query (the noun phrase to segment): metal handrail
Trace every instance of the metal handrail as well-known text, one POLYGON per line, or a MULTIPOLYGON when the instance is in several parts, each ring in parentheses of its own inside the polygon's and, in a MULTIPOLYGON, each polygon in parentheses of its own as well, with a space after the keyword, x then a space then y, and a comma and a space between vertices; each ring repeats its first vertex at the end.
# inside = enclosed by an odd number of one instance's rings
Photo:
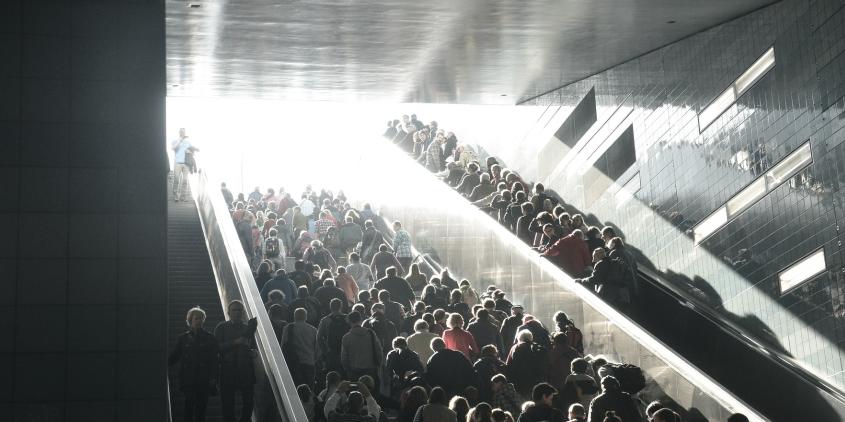
POLYGON ((840 402, 845 404, 845 394, 838 388, 811 373, 790 358, 777 351, 766 347, 756 340, 737 324, 721 316, 710 307, 674 284, 666 280, 654 271, 646 267, 638 267, 639 276, 650 284, 679 302, 683 306, 691 310, 714 325, 723 333, 739 341, 747 347, 755 351, 760 355, 786 370, 801 380, 829 395, 840 402))
POLYGON ((236 299, 242 300, 249 316, 257 319, 256 341, 258 353, 267 375, 276 403, 279 414, 284 421, 307 421, 307 416, 298 396, 296 388, 259 292, 249 264, 243 250, 221 192, 218 188, 209 185, 208 178, 203 170, 189 178, 204 233, 224 310, 230 301, 236 299))

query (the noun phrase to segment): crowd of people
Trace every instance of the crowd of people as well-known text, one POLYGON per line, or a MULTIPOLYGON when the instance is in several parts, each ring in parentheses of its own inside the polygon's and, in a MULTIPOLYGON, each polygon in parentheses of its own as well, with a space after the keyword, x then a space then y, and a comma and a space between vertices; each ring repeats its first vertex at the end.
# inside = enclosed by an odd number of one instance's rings
MULTIPOLYGON (((357 210, 341 192, 315 191, 308 185, 297 201, 283 189, 233 195, 224 184, 221 189, 246 256, 255 270, 254 277, 309 421, 487 422, 578 421, 681 421, 676 403, 643 403, 638 394, 647 386, 642 369, 585 354, 582 332, 564 311, 537 317, 520 305, 512 303, 505 292, 491 285, 479 293, 470 281, 457 278, 446 269, 428 277, 414 260, 411 236, 398 221, 389 230, 368 204, 357 210), (551 316, 555 327, 547 328, 540 319, 551 316)), ((529 190, 518 174, 489 159, 483 171, 471 148, 458 144, 454 135, 438 130, 435 122, 425 126, 414 116, 389 122, 386 135, 544 255, 607 299, 624 306, 636 296, 635 265, 612 228, 585 227, 582 216, 570 214, 537 184, 529 190)), ((185 420, 202 420, 208 398, 219 388, 225 421, 235 421, 235 396, 241 395, 240 421, 250 420, 253 411, 255 320, 247 320, 243 303, 236 300, 228 304, 228 320, 219 324, 212 334, 204 330, 205 312, 196 307, 187 312, 188 331, 179 338, 169 362, 179 365, 180 386, 186 398, 185 420)), ((742 415, 732 415, 730 422, 746 421, 742 415)))
MULTIPOLYGON (((507 168, 494 157, 485 157, 484 166, 471 145, 459 143, 454 133, 441 129, 435 121, 425 124, 414 115, 404 115, 399 119, 389 121, 383 137, 402 149, 473 204, 511 231, 514 235, 575 279, 623 312, 634 312, 639 292, 637 262, 613 227, 587 226, 583 215, 568 209, 562 201, 547 192, 541 183, 528 184, 515 170, 507 168)), ((680 420, 680 415, 666 416, 668 411, 658 413, 656 419, 648 412, 649 420, 680 420)), ((623 420, 636 420, 619 410, 615 415, 623 420)), ((729 420, 743 420, 744 415, 735 415, 729 420)), ((598 378, 593 380, 601 384, 604 379, 598 378)))
POLYGON ((493 157, 486 157, 484 169, 475 151, 470 145, 458 143, 455 134, 439 129, 436 122, 425 125, 414 116, 402 116, 401 120, 390 121, 383 136, 408 153, 451 187, 511 231, 520 239, 605 299, 626 311, 638 293, 636 262, 613 227, 587 226, 581 214, 568 212, 566 206, 547 193, 542 183, 529 184, 514 170, 503 166, 493 157))

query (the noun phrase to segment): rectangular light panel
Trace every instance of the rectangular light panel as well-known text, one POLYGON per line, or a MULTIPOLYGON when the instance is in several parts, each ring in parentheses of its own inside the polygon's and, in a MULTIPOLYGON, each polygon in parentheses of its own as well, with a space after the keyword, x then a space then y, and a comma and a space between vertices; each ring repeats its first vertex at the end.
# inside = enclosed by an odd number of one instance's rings
POLYGON ((734 103, 741 96, 763 76, 775 66, 775 60, 774 47, 771 47, 759 58, 729 86, 712 102, 700 112, 698 117, 699 127, 699 131, 702 132, 734 103))
POLYGON ((738 78, 734 84, 737 96, 740 96, 775 65, 774 47, 771 47, 745 72, 738 78))
POLYGON ((804 144, 786 158, 776 165, 767 173, 766 177, 770 184, 779 184, 783 183, 804 167, 812 162, 812 156, 809 141, 804 144))
POLYGON ((705 219, 694 228, 695 243, 698 244, 721 227, 727 222, 728 218, 726 207, 723 206, 705 219))
POLYGON ((811 279, 826 270, 826 264, 824 250, 824 246, 820 249, 804 258, 778 274, 781 292, 783 294, 797 287, 801 284, 811 279))
POLYGON ((766 186, 766 178, 758 178, 728 201, 726 205, 728 217, 732 217, 762 197, 767 193, 766 186))
POLYGON ((714 101, 703 110, 699 115, 699 123, 700 131, 703 131, 707 127, 726 110, 736 101, 736 94, 732 84, 714 101))

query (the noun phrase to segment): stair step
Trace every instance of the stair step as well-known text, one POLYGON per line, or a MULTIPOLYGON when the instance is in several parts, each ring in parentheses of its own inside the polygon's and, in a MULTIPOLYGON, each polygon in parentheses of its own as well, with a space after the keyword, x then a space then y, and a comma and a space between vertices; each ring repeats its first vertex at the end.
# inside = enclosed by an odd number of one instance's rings
MULTIPOLYGON (((179 335, 185 332, 186 328, 184 320, 186 311, 191 307, 199 306, 207 312, 206 328, 212 330, 224 317, 217 286, 196 207, 192 200, 176 203, 168 188, 168 229, 167 240, 168 256, 167 269, 169 302, 168 311, 169 342, 172 347, 179 335)), ((171 402, 172 420, 179 421, 183 419, 184 398, 175 383, 174 374, 171 374, 171 402)), ((209 400, 206 421, 222 421, 219 397, 213 397, 209 400)))

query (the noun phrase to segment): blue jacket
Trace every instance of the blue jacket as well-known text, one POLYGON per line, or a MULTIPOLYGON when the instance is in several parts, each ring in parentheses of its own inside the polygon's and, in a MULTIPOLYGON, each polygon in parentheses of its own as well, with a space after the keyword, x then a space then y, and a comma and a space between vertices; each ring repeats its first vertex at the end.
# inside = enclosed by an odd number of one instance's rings
POLYGON ((286 276, 283 278, 275 277, 267 281, 261 289, 260 294, 263 301, 267 303, 269 292, 273 290, 281 290, 285 295, 284 303, 289 305, 297 296, 297 288, 294 282, 286 276))

